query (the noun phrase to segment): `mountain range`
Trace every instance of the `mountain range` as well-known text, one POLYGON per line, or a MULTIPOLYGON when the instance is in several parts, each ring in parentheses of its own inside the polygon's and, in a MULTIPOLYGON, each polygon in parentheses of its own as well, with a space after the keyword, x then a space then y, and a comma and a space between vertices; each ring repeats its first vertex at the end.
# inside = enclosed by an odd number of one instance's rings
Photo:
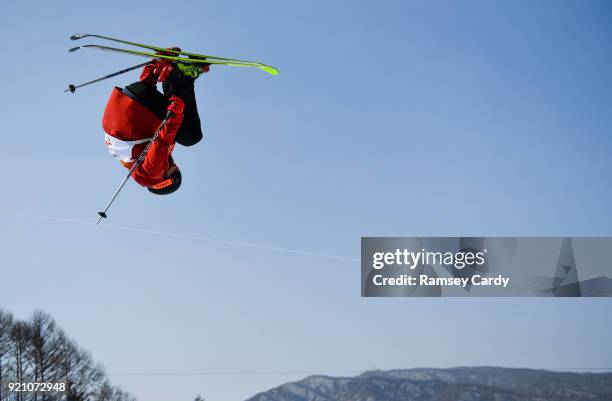
POLYGON ((416 369, 381 371, 369 371, 354 377, 310 376, 301 381, 288 383, 254 396, 247 401, 612 401, 612 373, 579 373, 538 370, 489 367, 458 367, 446 369, 416 369))

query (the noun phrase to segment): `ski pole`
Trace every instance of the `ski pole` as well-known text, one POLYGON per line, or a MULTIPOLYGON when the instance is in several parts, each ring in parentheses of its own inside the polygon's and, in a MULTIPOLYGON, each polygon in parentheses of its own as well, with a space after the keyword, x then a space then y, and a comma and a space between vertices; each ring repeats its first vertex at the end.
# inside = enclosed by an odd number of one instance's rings
POLYGON ((138 158, 134 163, 130 170, 106 206, 103 211, 98 212, 99 217, 96 225, 98 225, 103 218, 108 218, 106 213, 114 201, 133 173, 136 169, 144 160, 152 144, 157 138, 160 132, 166 124, 170 118, 175 114, 170 111, 169 110, 166 116, 154 134, 151 140, 140 154, 138 158))
POLYGON ((78 85, 70 84, 68 88, 63 92, 68 92, 75 93, 76 89, 104 80, 126 73, 131 71, 145 66, 151 63, 150 61, 131 67, 125 69, 108 75, 88 82, 78 85))

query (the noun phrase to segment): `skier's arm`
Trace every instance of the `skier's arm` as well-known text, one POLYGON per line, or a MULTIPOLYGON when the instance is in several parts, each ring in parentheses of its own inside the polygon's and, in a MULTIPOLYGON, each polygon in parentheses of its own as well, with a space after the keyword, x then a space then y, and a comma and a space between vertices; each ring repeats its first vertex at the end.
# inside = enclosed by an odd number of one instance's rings
MULTIPOLYGON (((144 67, 140 77, 140 81, 147 84, 156 85, 157 82, 163 82, 169 75, 173 68, 171 60, 160 58, 161 59, 156 59, 150 64, 144 67)), ((161 51, 156 54, 169 55, 175 55, 174 53, 170 52, 161 51)), ((167 49, 169 50, 180 51, 180 48, 176 47, 167 49)))
POLYGON ((159 82, 163 82, 171 72, 173 68, 171 60, 162 59, 158 59, 149 64, 144 67, 140 77, 140 81, 147 84, 151 85, 155 85, 159 82))
POLYGON ((164 180, 169 167, 169 158, 174 147, 176 134, 183 120, 184 103, 180 98, 173 96, 170 100, 171 102, 167 109, 174 114, 168 118, 166 125, 162 128, 156 141, 153 142, 140 166, 134 171, 133 176, 138 183, 143 186, 152 186, 164 180))
POLYGON ((155 61, 144 67, 142 72, 140 76, 140 81, 144 83, 152 85, 156 85, 159 76, 156 72, 157 66, 157 62, 155 61))

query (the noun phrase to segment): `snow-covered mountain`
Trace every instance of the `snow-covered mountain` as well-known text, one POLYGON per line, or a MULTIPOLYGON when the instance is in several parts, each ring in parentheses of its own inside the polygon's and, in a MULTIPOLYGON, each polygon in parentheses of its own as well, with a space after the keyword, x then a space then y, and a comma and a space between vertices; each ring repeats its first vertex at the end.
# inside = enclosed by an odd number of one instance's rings
POLYGON ((248 401, 490 401, 612 401, 612 373, 573 373, 538 370, 485 367, 462 367, 446 369, 416 369, 366 372, 356 377, 342 377, 312 376, 298 382, 288 383, 250 398, 248 401))

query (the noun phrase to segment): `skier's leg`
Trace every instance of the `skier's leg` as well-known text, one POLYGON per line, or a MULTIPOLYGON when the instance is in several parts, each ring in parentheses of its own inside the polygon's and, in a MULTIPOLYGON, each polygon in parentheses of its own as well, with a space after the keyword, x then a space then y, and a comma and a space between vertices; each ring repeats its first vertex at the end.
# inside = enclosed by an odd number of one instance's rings
POLYGON ((197 144, 203 138, 203 134, 194 91, 194 78, 185 76, 177 71, 173 71, 168 78, 164 81, 163 86, 164 93, 167 97, 176 96, 180 98, 184 101, 185 105, 184 117, 183 122, 177 133, 176 142, 184 146, 191 146, 197 144))

